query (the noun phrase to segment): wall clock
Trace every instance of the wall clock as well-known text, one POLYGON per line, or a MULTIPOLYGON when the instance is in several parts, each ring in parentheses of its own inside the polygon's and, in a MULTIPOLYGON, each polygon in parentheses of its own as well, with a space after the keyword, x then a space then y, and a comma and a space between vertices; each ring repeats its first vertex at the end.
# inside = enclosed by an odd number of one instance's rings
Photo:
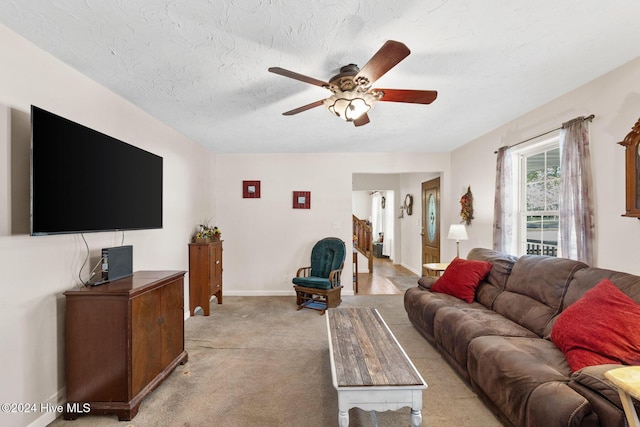
POLYGON ((405 197, 404 206, 405 204, 407 214, 410 215, 412 215, 413 198, 412 195, 408 194, 405 197))

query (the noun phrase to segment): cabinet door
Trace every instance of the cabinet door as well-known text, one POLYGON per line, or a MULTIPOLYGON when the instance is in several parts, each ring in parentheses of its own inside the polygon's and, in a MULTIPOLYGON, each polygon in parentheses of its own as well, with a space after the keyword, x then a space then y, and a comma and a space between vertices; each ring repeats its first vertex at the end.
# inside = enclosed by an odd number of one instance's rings
POLYGON ((136 395, 163 370, 160 356, 162 343, 161 325, 162 321, 161 293, 162 287, 155 290, 139 295, 131 300, 132 320, 132 333, 131 388, 132 392, 131 397, 136 395))
POLYGON ((183 278, 166 285, 162 289, 162 352, 161 357, 162 367, 166 366, 182 353, 184 349, 184 311, 183 278))
POLYGON ((189 302, 191 315, 194 315, 196 307, 200 306, 208 316, 208 310, 210 274, 209 252, 210 253, 209 245, 197 244, 191 244, 189 247, 189 302))
POLYGON ((66 388, 68 402, 119 401, 128 401, 128 367, 127 362, 128 342, 128 299, 122 298, 67 296, 66 309, 66 388))

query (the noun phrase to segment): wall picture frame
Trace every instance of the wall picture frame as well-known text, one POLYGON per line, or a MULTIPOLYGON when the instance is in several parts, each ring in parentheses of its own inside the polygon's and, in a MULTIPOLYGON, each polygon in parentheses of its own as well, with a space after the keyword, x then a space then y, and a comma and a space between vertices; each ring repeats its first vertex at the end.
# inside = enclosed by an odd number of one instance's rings
POLYGON ((261 198, 261 191, 260 186, 261 182, 258 180, 244 180, 243 183, 243 198, 261 198))
POLYGON ((311 195, 310 191, 293 191, 293 209, 310 209, 310 205, 311 195))

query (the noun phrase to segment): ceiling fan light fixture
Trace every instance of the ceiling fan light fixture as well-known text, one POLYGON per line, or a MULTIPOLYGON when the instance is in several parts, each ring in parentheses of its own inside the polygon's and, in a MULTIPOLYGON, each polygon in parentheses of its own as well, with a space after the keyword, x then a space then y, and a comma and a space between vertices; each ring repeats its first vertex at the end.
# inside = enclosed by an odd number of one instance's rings
POLYGON ((377 100, 377 97, 367 92, 345 91, 345 92, 336 89, 332 96, 324 100, 325 107, 333 114, 349 122, 356 120, 371 110, 377 100))

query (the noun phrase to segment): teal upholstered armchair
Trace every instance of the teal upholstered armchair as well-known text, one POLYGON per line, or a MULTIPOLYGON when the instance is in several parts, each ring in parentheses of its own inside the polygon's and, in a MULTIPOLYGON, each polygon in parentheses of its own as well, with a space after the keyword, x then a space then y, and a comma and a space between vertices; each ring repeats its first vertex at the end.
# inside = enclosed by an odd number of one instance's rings
POLYGON ((341 301, 341 276, 346 254, 346 250, 344 242, 338 238, 330 237, 321 240, 314 245, 311 254, 311 266, 299 268, 296 275, 293 279, 294 288, 296 292, 296 302, 299 308, 310 308, 320 310, 322 315, 327 308, 337 307, 341 301))

